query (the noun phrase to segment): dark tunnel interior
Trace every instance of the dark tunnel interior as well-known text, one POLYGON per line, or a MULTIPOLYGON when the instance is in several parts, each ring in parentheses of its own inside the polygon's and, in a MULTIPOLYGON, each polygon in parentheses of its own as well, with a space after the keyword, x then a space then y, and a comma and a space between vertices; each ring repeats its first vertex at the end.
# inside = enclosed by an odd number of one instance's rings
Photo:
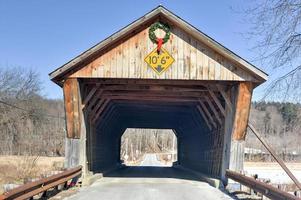
POLYGON ((220 176, 220 170, 213 170, 215 164, 222 162, 222 143, 223 138, 218 129, 210 131, 202 117, 197 110, 196 103, 191 102, 183 103, 141 102, 114 100, 108 105, 102 118, 99 119, 94 133, 89 140, 90 144, 87 145, 90 156, 89 158, 90 170, 96 173, 103 173, 121 164, 120 157, 120 146, 121 136, 127 128, 141 128, 164 129, 173 129, 177 137, 178 145, 178 165, 216 177, 220 176))

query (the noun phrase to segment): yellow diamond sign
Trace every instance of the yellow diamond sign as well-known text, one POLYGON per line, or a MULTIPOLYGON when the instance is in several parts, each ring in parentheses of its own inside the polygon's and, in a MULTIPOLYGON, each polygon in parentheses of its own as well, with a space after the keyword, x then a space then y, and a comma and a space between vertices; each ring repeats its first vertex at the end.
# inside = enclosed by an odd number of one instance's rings
POLYGON ((174 61, 174 59, 162 46, 159 55, 156 48, 149 54, 144 59, 147 64, 159 75, 166 71, 174 61))

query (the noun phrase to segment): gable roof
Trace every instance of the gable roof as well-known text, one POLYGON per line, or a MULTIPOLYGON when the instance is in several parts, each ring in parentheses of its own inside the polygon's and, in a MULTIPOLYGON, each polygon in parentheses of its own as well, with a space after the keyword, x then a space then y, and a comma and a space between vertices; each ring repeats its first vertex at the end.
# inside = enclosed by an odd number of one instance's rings
POLYGON ((68 74, 71 71, 75 70, 88 60, 92 58, 97 54, 106 49, 112 44, 117 42, 124 38, 126 35, 133 34, 137 28, 141 27, 154 19, 159 17, 164 18, 186 31, 192 36, 214 50, 219 53, 226 58, 234 62, 239 64, 248 72, 256 77, 259 81, 261 83, 267 80, 268 76, 267 74, 239 56, 213 39, 176 15, 164 7, 160 5, 145 15, 112 35, 94 46, 73 59, 62 66, 58 68, 49 74, 51 80, 60 85, 62 80, 64 79, 64 75, 68 74))

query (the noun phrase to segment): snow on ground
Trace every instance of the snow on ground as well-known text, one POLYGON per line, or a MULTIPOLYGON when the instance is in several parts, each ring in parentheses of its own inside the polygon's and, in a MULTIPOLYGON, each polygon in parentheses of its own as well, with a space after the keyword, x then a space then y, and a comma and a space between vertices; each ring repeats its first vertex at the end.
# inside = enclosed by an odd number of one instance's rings
MULTIPOLYGON (((274 163, 254 162, 245 162, 244 166, 244 170, 246 174, 251 174, 249 175, 258 174, 258 178, 270 179, 272 183, 279 184, 286 184, 293 183, 292 181, 282 168, 280 167, 278 163, 274 163)), ((299 181, 301 181, 301 163, 287 163, 288 168, 289 168, 299 181)))

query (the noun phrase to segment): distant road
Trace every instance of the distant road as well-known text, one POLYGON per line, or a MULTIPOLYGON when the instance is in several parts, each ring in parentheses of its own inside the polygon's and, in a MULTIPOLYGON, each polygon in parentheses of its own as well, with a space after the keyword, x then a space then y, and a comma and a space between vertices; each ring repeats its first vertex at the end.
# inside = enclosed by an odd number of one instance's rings
POLYGON ((143 161, 140 164, 140 166, 165 166, 162 162, 158 161, 157 158, 156 154, 146 154, 143 161))

